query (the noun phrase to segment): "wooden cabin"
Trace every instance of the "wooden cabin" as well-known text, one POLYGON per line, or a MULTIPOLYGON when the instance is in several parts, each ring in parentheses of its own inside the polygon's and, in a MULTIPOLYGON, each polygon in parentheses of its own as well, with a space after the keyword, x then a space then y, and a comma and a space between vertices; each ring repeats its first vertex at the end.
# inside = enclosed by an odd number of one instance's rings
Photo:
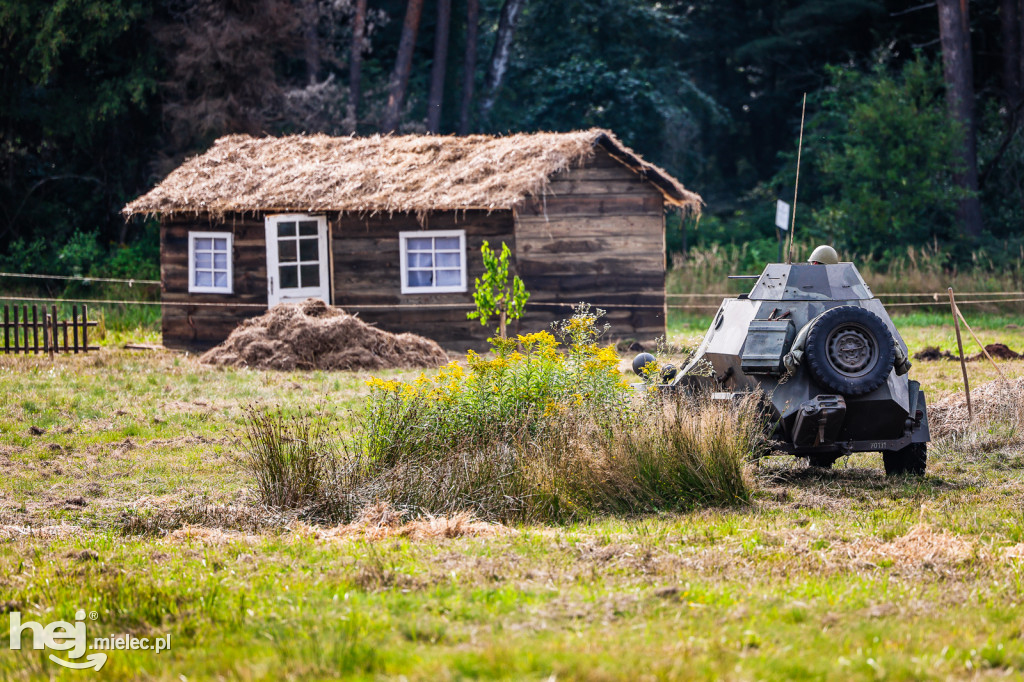
POLYGON ((261 138, 235 135, 219 139, 209 151, 185 162, 152 190, 124 207, 125 217, 155 215, 160 219, 163 340, 167 347, 201 349, 222 342, 239 323, 278 303, 316 297, 357 314, 389 331, 418 333, 456 350, 482 347, 497 325, 468 320, 475 278, 482 274, 481 244, 486 241, 497 250, 504 241, 514 253, 514 268, 532 295, 518 328, 533 332, 571 315, 572 305, 584 301, 606 310, 613 337, 651 340, 665 333, 665 259, 664 218, 667 205, 698 211, 702 200, 665 171, 643 160, 607 131, 596 129, 578 132, 477 136, 412 136, 332 137, 322 135, 261 138))

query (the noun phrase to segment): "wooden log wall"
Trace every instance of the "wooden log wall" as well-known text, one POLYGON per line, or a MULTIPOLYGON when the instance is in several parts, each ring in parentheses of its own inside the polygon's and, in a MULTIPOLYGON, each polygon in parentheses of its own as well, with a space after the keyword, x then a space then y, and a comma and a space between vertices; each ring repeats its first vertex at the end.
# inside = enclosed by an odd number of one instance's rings
POLYGON ((465 317, 473 309, 472 296, 474 279, 482 275, 483 269, 480 248, 485 239, 496 251, 504 241, 515 254, 514 220, 511 211, 471 211, 430 213, 422 222, 410 214, 367 216, 345 215, 331 218, 334 298, 335 304, 359 314, 361 318, 388 331, 416 333, 435 340, 446 348, 453 350, 481 349, 498 324, 493 319, 487 327, 465 317), (466 230, 467 291, 463 293, 427 294, 401 294, 401 282, 399 231, 450 230, 466 230), (359 306, 397 306, 388 310, 359 306), (431 307, 454 304, 460 307, 431 307))
POLYGON ((163 344, 170 348, 202 350, 220 343, 244 320, 266 312, 267 292, 265 230, 263 216, 227 216, 224 221, 212 221, 203 217, 177 216, 163 220, 161 226, 161 277, 162 299, 165 304, 162 317, 163 344), (233 294, 188 293, 188 235, 189 231, 206 231, 229 232, 233 234, 233 294), (265 307, 239 306, 230 304, 261 304, 265 307), (215 306, 193 305, 213 302, 215 306))
POLYGON ((516 211, 517 270, 532 295, 521 328, 535 331, 571 315, 571 308, 539 305, 543 303, 576 303, 584 301, 606 309, 612 338, 631 338, 648 342, 665 334, 665 253, 663 196, 654 186, 612 158, 608 153, 600 149, 588 165, 553 177, 547 196, 528 201, 516 211))

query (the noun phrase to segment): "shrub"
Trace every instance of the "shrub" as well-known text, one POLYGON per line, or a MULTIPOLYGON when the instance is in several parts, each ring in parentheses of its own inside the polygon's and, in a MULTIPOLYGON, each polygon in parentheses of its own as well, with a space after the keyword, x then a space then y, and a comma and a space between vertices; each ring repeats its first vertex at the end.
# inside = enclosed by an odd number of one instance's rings
POLYGON ((507 341, 493 340, 493 358, 470 355, 466 368, 453 363, 431 378, 424 374, 412 381, 372 379, 369 399, 356 416, 355 429, 345 437, 324 443, 325 430, 273 412, 249 419, 249 466, 256 476, 259 495, 267 504, 303 506, 311 518, 349 521, 363 508, 382 501, 409 513, 449 514, 466 510, 489 520, 566 522, 604 513, 628 513, 742 503, 750 498, 743 462, 761 449, 763 427, 752 402, 735 405, 710 399, 635 392, 616 368, 619 359, 613 348, 600 346, 599 312, 584 308, 556 328, 557 337, 544 331, 507 341))
POLYGON ((493 357, 489 359, 469 351, 466 369, 453 362, 431 378, 424 374, 412 382, 372 379, 370 397, 362 418, 365 453, 373 460, 388 464, 400 457, 432 456, 460 449, 488 446, 496 442, 517 442, 536 437, 553 422, 551 417, 573 406, 602 411, 619 409, 627 403, 630 387, 616 369, 619 359, 614 347, 600 347, 597 342, 604 330, 596 326, 601 313, 582 306, 571 319, 557 326, 556 331, 566 345, 562 351, 557 337, 546 331, 519 336, 514 339, 492 339, 493 357))

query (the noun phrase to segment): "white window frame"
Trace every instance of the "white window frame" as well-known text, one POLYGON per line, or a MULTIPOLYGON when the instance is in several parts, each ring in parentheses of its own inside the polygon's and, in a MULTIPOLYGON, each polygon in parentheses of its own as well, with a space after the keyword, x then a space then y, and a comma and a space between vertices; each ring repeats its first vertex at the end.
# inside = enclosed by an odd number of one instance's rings
POLYGON ((274 214, 265 216, 267 263, 268 305, 272 306, 283 301, 297 302, 309 297, 319 298, 329 305, 332 291, 331 272, 331 248, 329 244, 328 223, 326 216, 321 214, 290 213, 286 214, 274 214), (280 222, 299 222, 301 221, 316 221, 318 225, 318 256, 320 268, 320 284, 315 287, 289 288, 285 290, 281 288, 279 272, 280 264, 278 246, 277 227, 280 222))
POLYGON ((401 294, 412 294, 458 293, 467 291, 466 230, 423 230, 421 231, 403 231, 399 233, 400 247, 401 283, 401 294), (448 237, 459 237, 460 271, 461 276, 460 284, 440 286, 435 285, 427 286, 409 286, 408 251, 408 239, 413 238, 445 238, 448 237))
MULTIPOLYGON (((194 232, 189 232, 188 251, 189 293, 206 293, 233 294, 233 234, 229 232, 194 232), (195 248, 195 240, 204 238, 215 239, 227 239, 227 287, 209 286, 202 286, 195 284, 196 267, 195 248)), ((213 251, 211 257, 218 252, 213 251)))

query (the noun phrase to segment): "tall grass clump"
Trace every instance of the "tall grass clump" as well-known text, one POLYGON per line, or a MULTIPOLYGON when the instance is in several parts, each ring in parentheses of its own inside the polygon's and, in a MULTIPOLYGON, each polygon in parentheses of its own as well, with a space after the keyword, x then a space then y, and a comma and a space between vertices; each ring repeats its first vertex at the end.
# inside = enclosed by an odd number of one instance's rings
POLYGON ((637 392, 617 368, 620 359, 613 347, 601 345, 600 312, 583 307, 553 331, 522 335, 507 341, 495 339, 489 356, 469 355, 465 366, 453 363, 431 376, 424 374, 411 381, 372 379, 367 403, 355 414, 355 429, 328 444, 318 440, 320 431, 308 438, 326 461, 311 456, 310 472, 318 466, 319 485, 272 484, 280 476, 289 481, 306 476, 299 468, 280 467, 277 456, 263 453, 268 447, 293 447, 305 458, 308 450, 290 443, 305 439, 303 423, 265 412, 246 435, 252 451, 261 453, 248 461, 264 470, 256 483, 262 499, 272 502, 263 491, 297 490, 288 498, 318 520, 349 521, 364 507, 383 501, 410 513, 449 514, 468 510, 480 518, 509 522, 564 522, 610 513, 629 513, 743 503, 751 496, 744 464, 760 447, 762 429, 753 404, 733 405, 696 397, 672 396, 650 391, 637 392))
POLYGON ((303 507, 322 497, 323 486, 335 477, 335 465, 338 461, 338 449, 341 434, 333 425, 322 408, 309 413, 287 415, 281 410, 268 411, 251 406, 245 410, 242 434, 248 446, 242 458, 243 467, 254 479, 259 499, 268 506, 284 509, 303 507))

